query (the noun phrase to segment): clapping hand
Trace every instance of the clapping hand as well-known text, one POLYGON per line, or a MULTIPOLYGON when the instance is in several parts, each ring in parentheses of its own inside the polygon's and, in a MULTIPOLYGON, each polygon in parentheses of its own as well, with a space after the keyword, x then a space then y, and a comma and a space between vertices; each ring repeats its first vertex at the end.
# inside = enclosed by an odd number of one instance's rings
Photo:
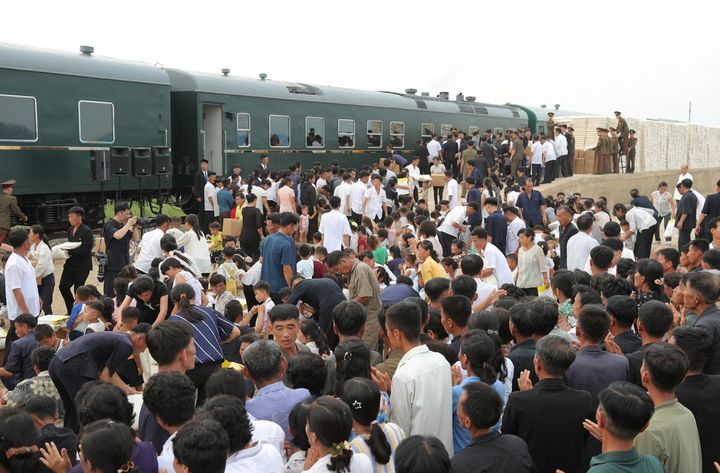
POLYGON ((390 391, 391 383, 391 379, 387 374, 380 371, 376 367, 371 367, 371 378, 373 382, 377 385, 380 390, 386 393, 390 391))
POLYGON ((455 364, 450 367, 451 371, 451 381, 453 386, 457 386, 461 383, 463 378, 462 374, 462 370, 460 366, 457 364, 455 364))
POLYGON ((619 355, 624 355, 624 354, 619 346, 615 341, 615 337, 609 332, 605 338, 605 347, 607 352, 619 355))

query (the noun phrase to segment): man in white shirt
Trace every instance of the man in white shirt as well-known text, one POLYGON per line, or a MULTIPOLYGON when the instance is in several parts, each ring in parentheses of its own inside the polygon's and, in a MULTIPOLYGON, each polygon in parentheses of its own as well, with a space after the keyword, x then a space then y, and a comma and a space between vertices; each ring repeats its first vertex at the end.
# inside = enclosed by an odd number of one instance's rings
POLYGON ((535 186, 539 186, 541 182, 540 177, 542 172, 543 164, 543 146, 540 140, 539 135, 535 134, 537 135, 533 135, 533 142, 531 146, 532 155, 531 162, 531 177, 535 186))
POLYGON ((522 230, 526 228, 526 223, 519 217, 519 213, 517 207, 506 207, 503 212, 505 219, 507 223, 506 250, 505 254, 508 255, 517 253, 519 246, 519 238, 518 233, 522 230))
POLYGON ((17 339, 14 321, 20 314, 28 314, 39 317, 41 306, 34 268, 27 258, 31 245, 28 232, 22 228, 10 232, 7 240, 13 249, 5 266, 4 274, 5 280, 5 290, 7 305, 7 314, 10 324, 5 340, 4 363, 7 362, 11 344, 17 339))
POLYGON ((546 136, 541 138, 541 142, 543 147, 543 158, 545 166, 545 173, 543 183, 551 183, 555 179, 557 171, 557 155, 555 149, 555 145, 553 141, 550 137, 546 136))
POLYGON ((359 174, 358 180, 351 185, 349 194, 352 217, 358 225, 362 225, 363 207, 366 192, 368 189, 368 181, 369 177, 367 171, 361 171, 359 174))
MULTIPOLYGON (((265 216, 269 211, 269 207, 267 194, 271 184, 270 180, 262 180, 260 185, 254 185, 251 191, 256 197, 256 208, 265 216)), ((276 189, 279 190, 279 186, 281 186, 283 182, 279 181, 276 185, 276 189)), ((276 194, 276 200, 277 198, 277 192, 276 194)))
POLYGON ((421 316, 419 307, 413 301, 402 301, 391 306, 385 313, 387 338, 390 348, 402 351, 403 355, 392 378, 390 402, 392 406, 391 421, 398 424, 407 435, 431 435, 437 437, 444 445, 449 455, 453 452, 452 417, 452 406, 450 366, 442 355, 428 350, 427 345, 420 344, 421 316))
POLYGON ((329 202, 332 209, 330 212, 326 213, 321 216, 321 222, 318 230, 323 236, 322 245, 327 249, 328 253, 341 250, 344 247, 348 247, 350 242, 351 229, 347 217, 340 212, 341 202, 340 197, 332 196, 329 202))
POLYGON ((576 225, 579 231, 568 240, 567 247, 567 269, 571 271, 578 269, 583 270, 593 248, 598 245, 597 240, 592 237, 592 225, 594 221, 592 215, 586 213, 577 218, 576 225))
POLYGON ((427 147, 429 154, 428 158, 430 163, 436 157, 441 158, 442 146, 437 140, 437 134, 432 134, 431 140, 428 142, 427 147))
POLYGON ((447 199, 449 202, 449 208, 451 209, 458 205, 458 195, 459 191, 458 187, 458 183, 452 175, 452 171, 447 170, 449 171, 445 171, 445 175, 447 184, 447 199))
MULTIPOLYGON (((680 167, 680 174, 677 181, 677 184, 681 183, 685 179, 689 179, 693 182, 693 176, 689 172, 688 165, 683 163, 680 167)), ((674 191, 673 197, 677 205, 682 197, 682 196, 676 187, 674 191)))
POLYGON ((452 254, 451 249, 451 244, 453 240, 457 238, 460 232, 465 232, 466 228, 464 224, 466 218, 479 211, 479 207, 476 202, 472 202, 465 206, 457 206, 451 209, 447 214, 440 225, 437 230, 439 240, 443 248, 443 254, 448 255, 452 254))
POLYGON ((384 214, 388 214, 386 202, 386 194, 382 187, 382 178, 376 174, 372 178, 372 186, 366 190, 363 203, 363 209, 362 214, 375 221, 382 219, 384 214))
POLYGON ((614 205, 613 210, 613 215, 618 219, 627 221, 630 228, 620 236, 621 240, 626 241, 634 235, 636 238, 633 251, 636 259, 649 258, 651 254, 652 241, 657 221, 652 214, 640 207, 634 207, 627 209, 623 204, 619 203, 614 205))
POLYGON ((157 258, 163 259, 164 257, 160 242, 163 236, 170 226, 170 219, 167 215, 159 214, 155 218, 156 228, 143 234, 140 244, 140 252, 134 263, 135 268, 143 273, 147 274, 150 270, 152 261, 157 258))
POLYGON ((568 177, 569 175, 567 167, 568 148, 567 139, 562 132, 562 128, 558 127, 554 130, 555 137, 555 141, 557 157, 557 164, 561 173, 563 177, 568 177))
POLYGON ((343 177, 343 181, 336 187, 334 191, 334 195, 340 199, 340 206, 338 210, 340 213, 347 216, 350 215, 350 191, 352 184, 352 178, 350 173, 347 171, 343 177))
POLYGON ((470 240, 476 252, 484 258, 484 268, 480 275, 484 279, 494 276, 497 283, 497 287, 501 287, 504 284, 514 284, 514 278, 507 262, 506 256, 494 245, 487 240, 487 233, 484 228, 475 228, 471 234, 470 240))
POLYGON ((408 178, 409 190, 411 196, 417 201, 416 189, 418 184, 417 178, 419 178, 421 174, 419 166, 420 157, 414 155, 410 163, 405 168, 408 174, 408 178))
POLYGON ((208 171, 208 179, 204 186, 204 200, 203 198, 204 219, 203 226, 206 233, 209 233, 209 224, 215 221, 214 209, 216 200, 217 199, 215 187, 216 173, 212 171, 208 171))

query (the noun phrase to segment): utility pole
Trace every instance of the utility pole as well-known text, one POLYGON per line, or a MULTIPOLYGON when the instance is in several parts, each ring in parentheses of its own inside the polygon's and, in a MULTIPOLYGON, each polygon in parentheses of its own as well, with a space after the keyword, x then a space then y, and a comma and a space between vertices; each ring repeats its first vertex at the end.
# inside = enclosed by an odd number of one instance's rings
POLYGON ((690 100, 689 104, 688 117, 688 123, 692 122, 691 121, 692 109, 692 103, 690 100))

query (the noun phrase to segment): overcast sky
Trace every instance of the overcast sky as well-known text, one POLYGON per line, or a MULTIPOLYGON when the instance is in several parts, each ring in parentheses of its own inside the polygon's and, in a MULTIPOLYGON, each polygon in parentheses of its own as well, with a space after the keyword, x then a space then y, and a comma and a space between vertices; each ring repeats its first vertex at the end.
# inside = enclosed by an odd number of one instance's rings
POLYGON ((188 2, 149 0, 100 1, 76 0, 64 2, 41 0, 3 3, 3 24, 0 30, 0 42, 77 52, 80 44, 94 45, 97 54, 199 71, 218 72, 227 66, 233 75, 255 77, 263 71, 272 79, 373 90, 401 91, 410 87, 436 95, 439 90, 476 96, 478 101, 534 106, 560 104, 562 109, 611 116, 614 109, 621 109, 626 117, 688 120, 688 103, 692 101, 692 122, 720 126, 720 1, 671 1, 542 2, 520 0, 511 2, 362 0, 358 1, 204 1, 188 2))

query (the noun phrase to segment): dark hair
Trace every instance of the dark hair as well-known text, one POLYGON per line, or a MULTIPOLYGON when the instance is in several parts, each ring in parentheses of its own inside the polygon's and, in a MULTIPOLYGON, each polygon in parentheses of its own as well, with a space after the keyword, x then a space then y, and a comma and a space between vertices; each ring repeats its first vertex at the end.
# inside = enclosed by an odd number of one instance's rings
POLYGON ((609 298, 606 307, 607 312, 616 320, 619 327, 624 328, 630 328, 636 319, 638 312, 638 307, 636 301, 632 298, 628 296, 618 295, 614 295, 609 298))
POLYGON ((472 300, 476 293, 477 289, 477 281, 473 277, 463 274, 464 275, 456 276, 451 282, 451 287, 453 295, 460 296, 464 296, 471 300, 472 300))
POLYGON ((19 314, 15 320, 15 324, 21 324, 26 326, 32 330, 37 326, 38 320, 36 317, 30 314, 19 314))
POLYGON ((452 470, 450 457, 444 445, 437 437, 429 436, 413 435, 402 441, 398 446, 395 452, 395 469, 396 473, 450 473, 452 470))
POLYGON ((673 392, 676 386, 682 382, 689 368, 688 358, 680 347, 663 342, 650 344, 643 348, 643 364, 648 372, 654 386, 659 390, 666 393, 673 392))
POLYGON ((42 419, 54 419, 60 416, 58 401, 55 399, 47 395, 34 395, 28 399, 23 408, 25 412, 36 416, 42 419))
POLYGON ((312 396, 296 404, 290 412, 288 418, 288 423, 289 431, 294 436, 290 439, 290 443, 301 450, 306 451, 310 448, 310 443, 305 429, 307 422, 307 418, 311 405, 317 399, 312 396))
POLYGON ((629 258, 621 258, 616 267, 617 275, 618 277, 625 278, 629 276, 636 270, 636 265, 635 261, 629 258))
MULTIPOLYGON (((133 465, 131 460, 135 445, 133 434, 129 426, 120 423, 112 422, 107 419, 102 419, 87 425, 83 428, 82 439, 80 446, 84 459, 90 462, 94 470, 104 473, 116 473, 120 471, 126 471, 127 467, 133 465)), ((130 468, 129 472, 136 472, 136 468, 130 468)))
POLYGON ((472 312, 471 302, 469 298, 463 295, 453 295, 445 298, 441 303, 442 309, 442 313, 448 318, 454 322, 458 327, 462 328, 466 327, 469 318, 472 312))
POLYGON ((346 336, 357 336, 361 331, 367 320, 367 308, 361 304, 354 302, 349 302, 343 301, 333 308, 332 315, 335 328, 339 335, 346 336))
POLYGON ((472 330, 463 336, 461 342, 460 353, 467 357, 467 361, 475 376, 481 379, 484 383, 491 384, 495 382, 497 377, 497 373, 493 363, 496 353, 496 344, 486 333, 478 330, 472 330))
POLYGON ((463 274, 471 277, 475 277, 480 274, 483 269, 484 265, 482 258, 478 255, 466 255, 461 258, 460 266, 462 270, 463 274))
POLYGON ((190 473, 221 473, 225 472, 227 454, 229 449, 229 441, 227 433, 221 424, 213 420, 205 419, 203 420, 193 420, 184 425, 177 433, 173 441, 173 455, 178 463, 187 467, 190 473))
POLYGON ((81 425, 84 426, 101 419, 109 419, 130 426, 132 425, 135 417, 132 404, 128 400, 127 396, 119 387, 106 383, 96 382, 86 382, 78 392, 75 401, 78 407, 78 419, 81 425))
POLYGON ((575 277, 573 272, 568 270, 558 270, 554 275, 551 281, 553 287, 559 290, 564 296, 568 298, 572 298, 573 294, 573 289, 576 282, 575 277))
POLYGON ((141 318, 141 314, 140 310, 136 307, 128 306, 122 310, 121 315, 121 321, 125 322, 132 321, 139 321, 141 318))
POLYGON ((576 356, 575 350, 569 341, 559 336, 553 335, 549 335, 540 339, 536 344, 536 356, 541 363, 544 371, 553 376, 562 377, 567 370, 575 360, 576 356))
POLYGON ((146 340, 147 346, 150 353, 160 366, 169 365, 174 362, 178 354, 190 344, 192 340, 192 330, 186 323, 175 320, 164 320, 150 330, 147 335, 146 340))
POLYGON ((344 385, 341 398, 349 407, 355 421, 364 426, 372 426, 370 436, 363 437, 375 462, 384 465, 388 464, 391 454, 391 447, 382 429, 376 421, 380 408, 381 394, 380 390, 372 380, 364 378, 354 378, 348 380, 344 385))
POLYGON ((525 337, 532 337, 537 332, 538 326, 537 318, 533 312, 532 307, 527 303, 521 302, 512 306, 510 310, 510 320, 519 334, 525 337))
POLYGON ((299 322, 300 315, 299 310, 296 306, 289 304, 278 304, 273 307, 269 312, 269 319, 272 324, 279 321, 298 320, 299 322))
POLYGON ((315 342, 317 346, 320 355, 326 355, 330 354, 327 338, 324 331, 321 330, 319 324, 315 321, 311 319, 301 321, 300 328, 301 333, 310 340, 315 342))
POLYGON ((651 300, 642 304, 638 310, 638 319, 642 324, 648 335, 654 338, 661 338, 671 328, 673 321, 673 314, 671 309, 665 304, 656 300, 651 300))
POLYGON ((325 384, 328 370, 326 362, 319 355, 308 352, 298 352, 295 356, 288 361, 288 366, 286 372, 286 377, 289 385, 293 388, 305 388, 314 396, 321 394, 325 384))
POLYGON ((189 377, 183 373, 173 372, 161 372, 152 376, 145 385, 143 393, 143 404, 146 405, 151 414, 159 419, 168 426, 180 426, 192 419, 195 408, 195 385, 189 377))
POLYGON ((615 296, 629 296, 632 292, 634 288, 632 283, 626 278, 618 278, 612 275, 606 273, 599 280, 599 292, 608 299, 615 296))
POLYGON ((170 296, 179 309, 178 315, 182 317, 189 322, 194 324, 205 319, 205 313, 199 309, 195 307, 192 303, 196 295, 192 286, 186 283, 182 283, 174 285, 170 296))
POLYGON ((335 394, 339 396, 342 392, 344 383, 348 380, 357 377, 361 377, 370 379, 371 365, 371 351, 369 346, 362 339, 350 338, 337 345, 334 352, 336 372, 336 384, 334 388, 335 394))
POLYGON ((15 249, 21 247, 29 238, 29 234, 27 230, 23 229, 17 229, 10 231, 9 235, 7 238, 9 244, 15 249))
POLYGON ((38 324, 33 331, 34 336, 35 340, 39 342, 47 338, 52 337, 55 333, 52 327, 48 324, 38 324))
POLYGON ((675 270, 679 264, 680 260, 680 254, 677 249, 668 247, 664 247, 666 248, 661 248, 656 251, 656 254, 662 255, 664 259, 670 262, 673 270, 675 270))
POLYGON ((661 264, 655 260, 645 258, 637 260, 637 272, 644 277, 647 284, 651 291, 656 292, 662 291, 662 283, 658 284, 657 280, 662 280, 664 272, 661 264))
POLYGON ((690 272, 686 280, 686 286, 697 292, 702 298, 704 303, 711 305, 714 305, 720 295, 720 283, 717 275, 711 273, 706 271, 690 272))
POLYGON ((712 335, 703 327, 694 327, 683 326, 675 328, 672 332, 675 345, 681 348, 688 358, 689 370, 696 373, 702 371, 707 361, 710 357, 712 353, 713 345, 712 335))
POLYGON ((426 294, 430 301, 434 301, 438 299, 445 292, 450 288, 451 284, 450 280, 446 278, 438 277, 440 278, 433 278, 425 282, 424 290, 426 294))
POLYGON ((194 214, 188 214, 185 219, 185 223, 191 225, 192 230, 200 241, 205 239, 200 227, 198 216, 194 214))
POLYGON ((342 447, 343 443, 347 441, 351 434, 353 417, 349 407, 341 400, 328 396, 321 396, 310 407, 307 422, 307 428, 317 436, 318 442, 327 447, 335 447, 336 451, 331 457, 327 470, 339 473, 349 473, 353 453, 352 449, 342 447))
POLYGON ((418 305, 413 302, 405 300, 391 305, 385 314, 386 318, 386 324, 393 329, 398 329, 409 342, 418 341, 422 323, 422 313, 418 305))
POLYGON ((436 262, 440 261, 439 257, 437 253, 434 249, 432 242, 428 240, 422 240, 422 241, 418 243, 418 247, 422 248, 430 253, 430 257, 436 262))
POLYGON ((720 270, 720 249, 710 249, 705 251, 703 255, 703 262, 707 263, 710 269, 716 270, 720 270))
POLYGON ((582 331, 583 338, 591 342, 600 343, 608 333, 610 326, 610 319, 608 314, 602 306, 593 304, 583 306, 578 315, 577 322, 582 331))
POLYGON ((229 442, 228 454, 232 454, 246 447, 252 440, 252 433, 253 427, 247 412, 243 401, 237 397, 225 394, 220 394, 208 399, 198 411, 195 419, 209 419, 214 420, 221 424, 227 434, 229 442))
POLYGON ((594 266, 602 270, 607 270, 611 265, 613 259, 615 255, 613 249, 607 246, 603 245, 598 245, 591 249, 590 254, 590 258, 594 266))
POLYGON ((588 285, 580 284, 575 287, 575 291, 574 298, 579 297, 581 302, 582 306, 593 304, 601 304, 601 300, 599 292, 588 285))
POLYGON ((237 370, 230 368, 223 368, 214 372, 208 379, 205 385, 205 394, 207 399, 220 395, 226 395, 233 396, 239 399, 244 403, 249 391, 248 386, 248 382, 244 376, 237 370))
POLYGON ((444 340, 449 336, 441 322, 441 316, 440 312, 436 310, 431 310, 433 311, 429 311, 428 321, 426 325, 425 330, 428 334, 433 331, 437 339, 444 340))
POLYGON ((127 202, 117 201, 114 206, 114 213, 117 214, 125 211, 130 210, 130 206, 127 202))
POLYGON ((20 452, 14 455, 8 455, 8 450, 15 448, 37 445, 40 444, 41 439, 39 434, 34 425, 33 420, 29 414, 16 409, 8 408, 4 408, 0 414, 0 464, 9 472, 33 472, 38 471, 40 465, 38 452, 20 452))
POLYGON ((631 383, 624 381, 615 381, 599 393, 598 399, 600 408, 606 417, 606 429, 614 436, 623 440, 631 440, 643 430, 650 420, 654 412, 654 405, 652 400, 645 390, 631 383))
POLYGON ((466 384, 463 388, 466 394, 466 398, 462 404, 463 410, 470 420, 476 429, 486 429, 495 425, 499 420, 502 413, 503 402, 498 393, 492 387, 485 383, 481 382, 473 382, 466 384))
POLYGON ((539 297, 527 303, 536 315, 537 322, 536 335, 544 336, 550 333, 557 325, 559 318, 559 308, 557 303, 552 299, 545 297, 539 297))
POLYGON ((36 368, 39 372, 47 371, 50 363, 55 353, 53 349, 48 347, 43 346, 39 346, 33 350, 30 357, 32 366, 36 368))
POLYGON ((42 240, 45 244, 49 245, 49 242, 47 238, 45 230, 43 226, 39 224, 35 224, 30 227, 30 230, 34 233, 39 236, 40 240, 42 240))

